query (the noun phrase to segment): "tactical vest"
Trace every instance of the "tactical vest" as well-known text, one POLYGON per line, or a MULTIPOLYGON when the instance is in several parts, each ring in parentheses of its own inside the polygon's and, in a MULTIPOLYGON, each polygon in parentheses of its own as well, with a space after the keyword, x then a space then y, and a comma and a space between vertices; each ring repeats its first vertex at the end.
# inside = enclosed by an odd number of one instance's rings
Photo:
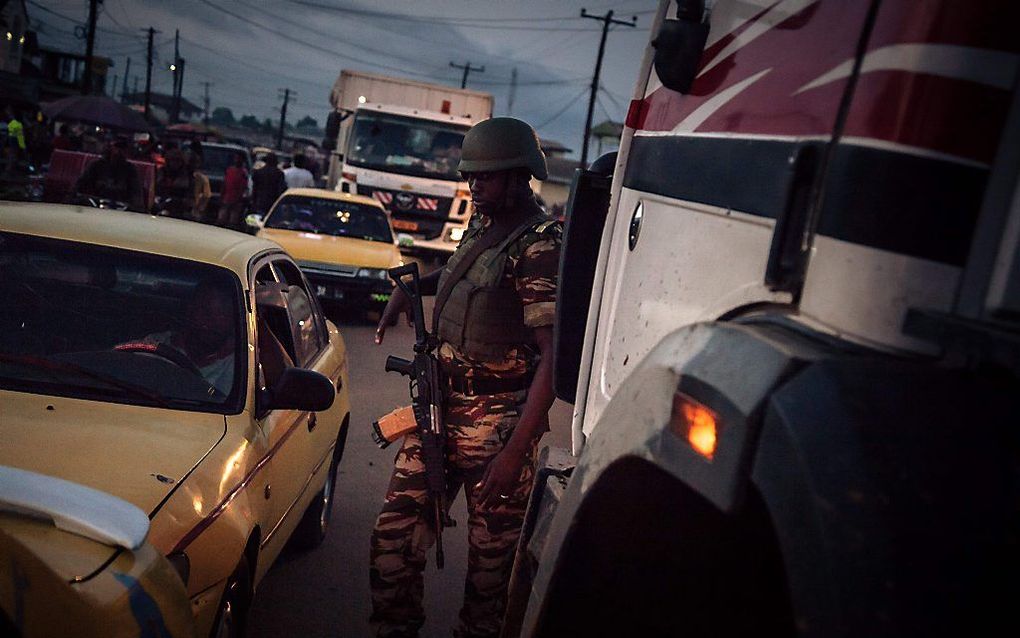
MULTIPOLYGON (((499 244, 482 252, 453 288, 447 301, 440 314, 436 331, 440 340, 448 342, 459 351, 476 360, 498 361, 503 359, 511 348, 534 343, 533 333, 524 323, 523 305, 515 288, 504 284, 504 271, 509 258, 508 249, 516 240, 536 226, 543 218, 537 217, 516 229, 499 244)), ((449 260, 440 278, 438 288, 442 289, 459 261, 468 253, 459 249, 449 260)))

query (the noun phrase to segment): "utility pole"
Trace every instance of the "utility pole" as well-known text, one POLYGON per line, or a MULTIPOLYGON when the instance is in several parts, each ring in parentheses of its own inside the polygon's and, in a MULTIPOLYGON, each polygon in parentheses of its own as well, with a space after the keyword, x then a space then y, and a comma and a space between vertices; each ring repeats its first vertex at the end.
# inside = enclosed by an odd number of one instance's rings
POLYGON ((454 68, 463 69, 463 73, 461 85, 461 89, 466 88, 466 84, 469 73, 473 71, 484 73, 485 69, 484 65, 480 67, 473 67, 469 61, 464 65, 459 65, 451 61, 450 66, 454 68))
POLYGON ((582 168, 587 168, 587 161, 593 114, 597 95, 601 68, 607 35, 610 25, 615 24, 630 27, 636 27, 637 16, 633 16, 631 22, 613 19, 614 11, 610 10, 603 16, 590 14, 582 7, 581 17, 598 20, 603 23, 601 39, 591 87, 591 91, 585 126, 580 164, 582 168))
POLYGON ((508 115, 512 115, 512 111, 517 87, 517 82, 518 74, 517 67, 513 67, 511 75, 508 104, 508 115))
POLYGON ((209 123, 210 113, 210 102, 209 89, 211 85, 211 82, 205 81, 201 83, 204 87, 204 100, 203 98, 204 112, 203 122, 207 127, 209 123))
POLYGON ((179 43, 179 29, 175 29, 174 52, 173 62, 171 66, 172 74, 172 103, 170 117, 170 124, 178 122, 179 108, 178 90, 180 66, 179 43))
POLYGON ((153 46, 154 36, 157 31, 151 27, 147 31, 148 35, 147 56, 147 65, 145 91, 144 104, 144 116, 148 122, 150 115, 151 85, 151 79, 153 59, 153 46))
POLYGON ((131 63, 131 59, 129 56, 126 61, 126 65, 121 94, 121 101, 123 102, 126 98, 127 91, 128 85, 128 77, 130 70, 131 63))
POLYGON ((135 75, 133 79, 133 92, 135 95, 137 100, 137 95, 139 91, 139 79, 140 79, 138 75, 135 75))
POLYGON ((89 0, 89 11, 87 32, 85 70, 82 91, 82 95, 91 95, 93 92, 93 58, 98 6, 100 0, 89 0))
POLYGON ((114 74, 112 84, 112 97, 116 97, 116 88, 118 84, 119 76, 118 74, 114 74))
POLYGON ((290 88, 280 89, 283 93, 283 103, 281 109, 281 115, 279 129, 276 142, 276 146, 278 149, 282 149, 282 145, 286 119, 287 107, 292 95, 290 88))
POLYGON ((182 97, 183 84, 186 60, 180 57, 177 61, 177 68, 178 80, 177 93, 175 97, 174 105, 175 113, 174 117, 175 121, 179 121, 180 104, 182 97))

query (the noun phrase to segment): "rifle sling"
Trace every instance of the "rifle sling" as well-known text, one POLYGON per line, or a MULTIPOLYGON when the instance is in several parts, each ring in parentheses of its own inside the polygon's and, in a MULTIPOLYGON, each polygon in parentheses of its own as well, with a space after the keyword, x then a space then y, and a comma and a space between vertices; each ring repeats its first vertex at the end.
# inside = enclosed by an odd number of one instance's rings
POLYGON ((490 228, 467 249, 467 253, 463 256, 450 273, 441 289, 437 291, 432 319, 433 334, 437 334, 440 315, 455 286, 484 251, 497 245, 503 248, 526 231, 533 225, 547 218, 545 213, 529 216, 523 223, 511 226, 512 219, 505 223, 494 222, 490 228))

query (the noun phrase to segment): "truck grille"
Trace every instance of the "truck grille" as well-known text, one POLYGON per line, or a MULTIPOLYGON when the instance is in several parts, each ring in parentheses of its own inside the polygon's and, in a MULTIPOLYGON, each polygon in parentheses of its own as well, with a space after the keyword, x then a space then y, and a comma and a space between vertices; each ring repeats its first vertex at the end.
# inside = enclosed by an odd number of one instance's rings
POLYGON ((357 185, 357 194, 373 197, 379 201, 390 213, 401 216, 426 217, 445 220, 451 212, 453 198, 419 194, 411 192, 377 188, 357 185))

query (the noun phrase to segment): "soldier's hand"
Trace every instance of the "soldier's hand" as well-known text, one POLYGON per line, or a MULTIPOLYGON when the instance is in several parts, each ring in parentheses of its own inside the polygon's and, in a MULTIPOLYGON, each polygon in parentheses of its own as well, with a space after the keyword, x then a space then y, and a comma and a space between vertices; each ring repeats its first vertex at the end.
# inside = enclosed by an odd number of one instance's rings
POLYGON ((399 315, 403 312, 407 319, 409 326, 411 322, 410 317, 410 304, 407 295, 400 288, 395 288, 392 293, 381 315, 375 335, 375 342, 377 345, 382 343, 387 328, 396 324, 399 315))
POLYGON ((479 504, 482 509, 490 509, 499 507, 520 497, 515 493, 520 489, 519 480, 521 476, 523 459, 521 455, 506 447, 490 461, 485 470, 481 481, 475 486, 479 488, 479 504))

